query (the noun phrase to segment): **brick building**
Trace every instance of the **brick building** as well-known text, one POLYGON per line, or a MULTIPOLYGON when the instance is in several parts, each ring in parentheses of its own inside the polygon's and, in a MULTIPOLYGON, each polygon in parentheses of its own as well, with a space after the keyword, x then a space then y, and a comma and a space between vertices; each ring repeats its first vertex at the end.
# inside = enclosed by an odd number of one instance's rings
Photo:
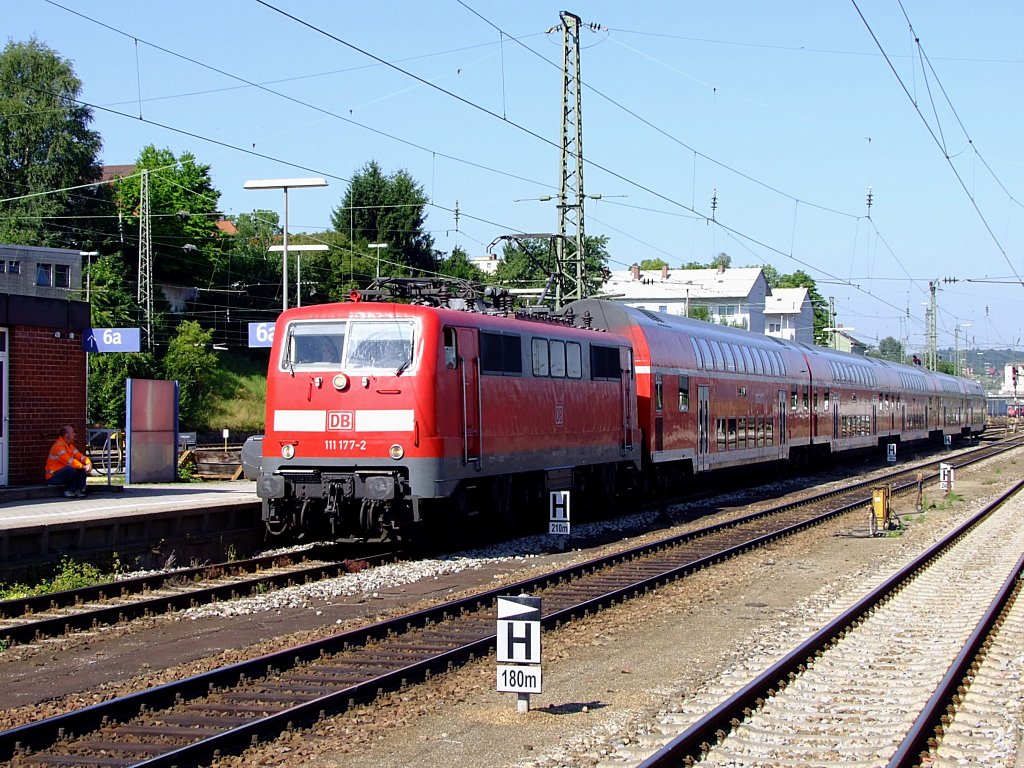
POLYGON ((0 261, 6 269, 0 276, 0 485, 23 485, 43 482, 45 458, 50 445, 62 424, 71 424, 78 434, 79 447, 83 449, 86 432, 86 358, 82 343, 83 334, 90 324, 89 304, 78 299, 81 292, 81 255, 76 251, 0 245, 0 261), (18 264, 15 272, 9 271, 11 262, 18 264))

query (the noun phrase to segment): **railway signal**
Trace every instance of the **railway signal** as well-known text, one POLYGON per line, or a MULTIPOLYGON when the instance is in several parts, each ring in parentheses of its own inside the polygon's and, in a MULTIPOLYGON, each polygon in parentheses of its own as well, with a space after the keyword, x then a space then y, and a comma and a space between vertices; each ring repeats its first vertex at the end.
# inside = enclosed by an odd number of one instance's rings
POLYGON ((542 693, 541 643, 540 629, 541 609, 541 598, 524 595, 511 596, 501 596, 497 598, 497 691, 517 693, 517 712, 528 713, 530 693, 542 693))

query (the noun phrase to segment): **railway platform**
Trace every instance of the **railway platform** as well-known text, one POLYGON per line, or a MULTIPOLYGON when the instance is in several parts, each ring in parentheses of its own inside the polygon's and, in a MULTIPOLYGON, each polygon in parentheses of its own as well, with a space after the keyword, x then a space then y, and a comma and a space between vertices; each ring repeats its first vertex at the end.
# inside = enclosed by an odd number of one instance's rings
POLYGON ((259 500, 252 480, 204 483, 145 484, 124 486, 90 483, 84 498, 64 498, 61 490, 45 486, 0 488, 0 580, 13 580, 65 557, 88 561, 114 555, 145 567, 161 567, 172 557, 179 564, 221 554, 230 546, 242 554, 262 537, 259 500))

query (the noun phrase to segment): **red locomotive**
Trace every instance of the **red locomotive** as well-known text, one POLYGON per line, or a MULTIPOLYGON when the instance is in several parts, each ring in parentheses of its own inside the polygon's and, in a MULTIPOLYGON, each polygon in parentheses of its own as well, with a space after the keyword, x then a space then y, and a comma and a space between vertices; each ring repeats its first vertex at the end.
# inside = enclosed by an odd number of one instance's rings
POLYGON ((845 450, 919 439, 979 433, 984 427, 985 403, 981 385, 949 376, 594 299, 571 303, 556 317, 534 317, 480 310, 472 301, 442 296, 440 306, 359 300, 287 310, 277 320, 268 373, 266 431, 257 488, 268 530, 278 533, 326 525, 333 536, 380 538, 426 526, 453 526, 481 513, 510 525, 525 508, 540 516, 546 491, 563 489, 599 500, 637 483, 670 485, 691 473, 756 462, 815 459, 845 450))
POLYGON ((264 499, 264 518, 270 531, 297 530, 326 521, 335 536, 382 537, 422 522, 451 525, 483 511, 510 522, 520 506, 534 503, 545 489, 572 487, 594 493, 610 492, 640 465, 640 444, 629 342, 619 336, 552 323, 430 306, 357 301, 287 310, 277 321, 268 374, 266 431, 257 493, 264 499))

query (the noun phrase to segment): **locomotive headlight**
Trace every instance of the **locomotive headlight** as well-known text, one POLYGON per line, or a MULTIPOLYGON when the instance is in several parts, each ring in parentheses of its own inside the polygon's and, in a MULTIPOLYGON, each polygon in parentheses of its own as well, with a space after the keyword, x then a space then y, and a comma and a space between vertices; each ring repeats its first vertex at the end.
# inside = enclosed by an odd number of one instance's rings
POLYGON ((293 458, 295 454, 295 447, 292 443, 287 443, 282 446, 281 450, 281 454, 284 459, 289 460, 293 458))
POLYGON ((393 444, 389 449, 389 454, 391 458, 395 460, 401 460, 404 456, 404 449, 402 445, 398 444, 393 444))
POLYGON ((349 381, 347 376, 343 374, 338 374, 333 377, 332 383, 335 389, 339 391, 343 391, 348 385, 349 381))

